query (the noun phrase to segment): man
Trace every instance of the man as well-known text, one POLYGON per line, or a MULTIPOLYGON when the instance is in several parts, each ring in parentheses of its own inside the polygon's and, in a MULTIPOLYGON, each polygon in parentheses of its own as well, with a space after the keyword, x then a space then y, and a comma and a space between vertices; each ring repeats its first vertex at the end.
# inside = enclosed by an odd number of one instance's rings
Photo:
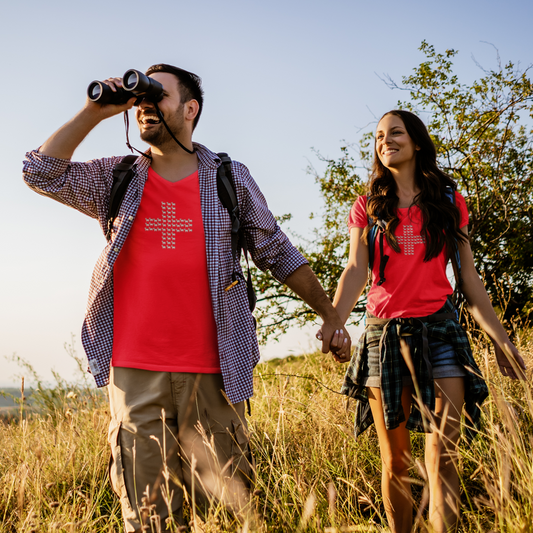
MULTIPOLYGON (((112 419, 108 436, 112 451, 111 480, 121 502, 127 532, 139 531, 149 515, 172 516, 181 521, 184 486, 204 510, 215 499, 221 499, 234 510, 242 510, 253 474, 243 404, 253 393, 252 371, 260 356, 240 265, 231 252, 230 216, 218 199, 216 177, 221 158, 203 146, 192 142, 192 134, 202 110, 203 96, 200 77, 170 65, 154 65, 146 73, 163 86, 163 98, 156 104, 176 140, 168 133, 153 102, 145 99, 137 106, 136 117, 141 137, 151 149, 136 161, 135 176, 126 193, 108 243, 94 270, 82 339, 97 386, 108 385, 112 419), (241 281, 232 287, 232 275, 236 270, 241 281)), ((76 147, 100 121, 132 108, 136 100, 134 96, 124 105, 101 105, 89 100, 76 116, 51 136, 38 150, 28 153, 24 166, 24 180, 34 190, 77 209, 99 221, 105 234, 113 169, 122 158, 110 158, 81 163, 70 162, 76 147)), ((232 162, 232 173, 248 248, 255 263, 299 294, 324 319, 322 351, 336 350, 337 361, 349 359, 350 338, 342 332, 343 325, 309 266, 276 224, 257 185, 243 164, 232 162)), ((114 91, 122 86, 121 78, 105 80, 114 91)))

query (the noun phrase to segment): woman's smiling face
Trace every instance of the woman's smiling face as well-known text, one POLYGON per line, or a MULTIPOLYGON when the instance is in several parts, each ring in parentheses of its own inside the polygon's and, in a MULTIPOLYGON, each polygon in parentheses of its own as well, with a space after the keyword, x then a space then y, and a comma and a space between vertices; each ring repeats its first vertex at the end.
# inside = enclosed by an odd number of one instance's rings
POLYGON ((400 117, 394 114, 387 114, 379 122, 376 132, 376 139, 375 144, 376 152, 381 162, 386 168, 393 169, 398 169, 407 163, 412 164, 416 158, 416 152, 420 149, 415 144, 407 132, 404 123, 400 117))

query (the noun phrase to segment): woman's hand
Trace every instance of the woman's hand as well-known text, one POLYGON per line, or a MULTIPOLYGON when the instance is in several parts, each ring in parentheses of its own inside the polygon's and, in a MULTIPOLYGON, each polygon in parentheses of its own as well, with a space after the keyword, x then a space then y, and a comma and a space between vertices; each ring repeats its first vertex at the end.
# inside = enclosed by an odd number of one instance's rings
POLYGON ((498 343, 491 339, 493 343, 496 357, 496 360, 502 375, 506 376, 512 379, 520 379, 525 380, 526 378, 525 374, 526 366, 523 359, 519 353, 517 348, 509 341, 506 343, 502 344, 502 348, 498 343))
MULTIPOLYGON (((334 359, 341 364, 349 361, 351 357, 351 340, 348 334, 342 329, 336 330, 330 342, 330 349, 334 359)), ((319 341, 323 341, 322 329, 320 328, 315 336, 319 341)))
MULTIPOLYGON (((497 363, 502 374, 513 379, 525 379, 526 366, 516 347, 511 343, 505 330, 493 309, 492 305, 485 288, 475 268, 472 253, 468 241, 459 244, 461 259, 463 283, 461 289, 469 305, 469 311, 477 322, 489 336, 494 345, 497 363)), ((464 234, 468 235, 467 226, 460 229, 464 234)))

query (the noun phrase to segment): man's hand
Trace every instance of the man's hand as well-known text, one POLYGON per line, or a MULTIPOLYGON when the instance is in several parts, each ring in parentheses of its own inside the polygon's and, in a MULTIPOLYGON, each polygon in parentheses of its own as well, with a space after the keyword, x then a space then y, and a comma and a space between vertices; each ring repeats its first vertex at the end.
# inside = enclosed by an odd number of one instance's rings
MULTIPOLYGON (((100 121, 119 114, 132 108, 137 98, 134 94, 125 104, 101 104, 97 102, 94 102, 87 98, 85 108, 96 115, 100 121)), ((102 82, 109 86, 113 92, 116 92, 118 88, 122 88, 123 86, 122 78, 114 77, 106 79, 102 82)))
MULTIPOLYGON (((51 136, 38 150, 41 154, 59 159, 71 159, 75 150, 92 129, 104 120, 132 108, 137 97, 133 96, 126 104, 120 105, 107 104, 102 105, 87 99, 84 106, 80 112, 51 136)), ((104 81, 113 91, 122 86, 122 80, 119 78, 110 78, 104 81)))
POLYGON ((344 328, 334 329, 325 322, 316 334, 316 338, 322 342, 322 352, 327 354, 330 350, 334 358, 337 362, 342 363, 348 362, 351 358, 351 338, 344 328), (329 337, 328 334, 331 330, 331 334, 329 337))
POLYGON ((285 280, 286 285, 302 298, 306 303, 319 313, 323 320, 323 325, 316 337, 322 341, 322 352, 327 353, 331 351, 336 362, 348 362, 351 356, 351 340, 349 335, 344 328, 343 324, 336 310, 331 303, 318 281, 316 277, 308 265, 302 265, 285 280))
POLYGON ((320 315, 324 322, 321 329, 320 338, 317 336, 322 342, 322 352, 327 353, 331 350, 335 359, 339 362, 347 362, 350 358, 351 338, 343 328, 343 324, 336 310, 327 296, 309 265, 302 265, 296 270, 285 280, 285 284, 299 296, 320 315))

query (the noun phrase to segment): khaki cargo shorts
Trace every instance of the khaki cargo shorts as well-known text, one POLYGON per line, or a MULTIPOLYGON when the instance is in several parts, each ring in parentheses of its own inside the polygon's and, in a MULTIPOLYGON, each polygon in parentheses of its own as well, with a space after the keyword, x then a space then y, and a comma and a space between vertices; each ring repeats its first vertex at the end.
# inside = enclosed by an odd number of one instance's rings
POLYGON ((210 504, 221 501, 232 511, 238 513, 244 510, 249 503, 254 474, 253 461, 250 451, 248 429, 244 413, 244 402, 230 406, 223 393, 223 382, 220 374, 174 373, 115 367, 111 369, 110 383, 108 387, 112 417, 109 429, 109 442, 111 449, 110 478, 113 489, 120 499, 126 532, 136 532, 155 515, 160 517, 163 528, 165 519, 172 515, 180 525, 183 521, 184 490, 200 512, 207 514, 210 504))

